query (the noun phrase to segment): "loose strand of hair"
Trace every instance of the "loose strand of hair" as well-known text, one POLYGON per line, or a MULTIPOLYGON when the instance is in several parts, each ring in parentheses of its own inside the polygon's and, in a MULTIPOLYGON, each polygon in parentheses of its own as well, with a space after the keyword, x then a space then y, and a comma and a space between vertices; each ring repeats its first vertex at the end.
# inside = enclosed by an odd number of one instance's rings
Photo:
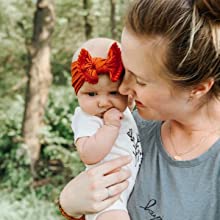
POLYGON ((194 4, 193 8, 192 17, 191 26, 191 30, 189 42, 189 47, 186 53, 186 54, 178 66, 178 68, 181 68, 184 63, 191 52, 193 47, 194 39, 196 34, 200 29, 203 23, 203 18, 200 18, 197 23, 198 12, 196 7, 194 4))
POLYGON ((217 58, 220 54, 220 25, 217 25, 213 24, 210 22, 211 29, 212 33, 213 44, 215 48, 216 52, 216 53, 217 58))

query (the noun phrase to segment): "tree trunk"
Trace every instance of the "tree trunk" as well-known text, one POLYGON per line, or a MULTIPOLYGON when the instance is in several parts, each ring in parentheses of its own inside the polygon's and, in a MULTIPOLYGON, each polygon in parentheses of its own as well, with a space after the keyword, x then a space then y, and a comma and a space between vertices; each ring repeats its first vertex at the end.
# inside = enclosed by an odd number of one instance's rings
POLYGON ((36 178, 35 165, 38 160, 40 156, 40 151, 41 147, 40 140, 40 131, 43 125, 43 120, 50 84, 51 86, 52 78, 50 63, 50 43, 51 35, 53 31, 55 23, 55 19, 54 6, 53 0, 38 0, 36 4, 36 9, 34 17, 33 25, 33 35, 31 44, 28 48, 29 63, 27 88, 26 91, 25 109, 24 113, 22 131, 25 145, 30 156, 31 162, 31 168, 33 176, 36 178))
POLYGON ((86 39, 90 39, 91 38, 92 30, 92 26, 89 21, 89 13, 91 6, 91 1, 89 0, 83 0, 83 9, 85 10, 84 21, 85 31, 85 35, 86 39))
POLYGON ((116 7, 116 3, 115 0, 110 0, 110 6, 111 10, 110 15, 110 20, 111 34, 113 39, 116 39, 116 22, 115 17, 116 9, 115 11, 116 7))

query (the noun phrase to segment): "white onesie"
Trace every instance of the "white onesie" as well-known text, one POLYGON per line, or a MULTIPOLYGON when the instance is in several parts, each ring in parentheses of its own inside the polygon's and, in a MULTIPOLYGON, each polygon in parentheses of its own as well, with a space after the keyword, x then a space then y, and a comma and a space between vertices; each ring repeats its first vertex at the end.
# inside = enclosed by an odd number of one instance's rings
MULTIPOLYGON (((98 213, 90 215, 86 215, 86 220, 95 220, 99 214, 105 211, 114 210, 122 210, 127 211, 127 201, 132 190, 134 185, 137 173, 138 172, 142 157, 142 152, 137 126, 128 107, 123 113, 124 117, 121 121, 121 125, 118 136, 110 152, 103 160, 98 163, 94 165, 86 165, 87 169, 96 166, 101 163, 114 159, 123 155, 131 155, 133 159, 131 163, 127 165, 127 166, 131 172, 131 176, 128 180, 129 182, 129 186, 121 195, 120 199, 108 208, 98 213)), ((91 116, 86 113, 79 107, 77 107, 74 114, 72 118, 72 129, 74 133, 74 142, 76 142, 78 138, 91 136, 95 134, 99 128, 103 126, 103 119, 96 116, 91 116)))

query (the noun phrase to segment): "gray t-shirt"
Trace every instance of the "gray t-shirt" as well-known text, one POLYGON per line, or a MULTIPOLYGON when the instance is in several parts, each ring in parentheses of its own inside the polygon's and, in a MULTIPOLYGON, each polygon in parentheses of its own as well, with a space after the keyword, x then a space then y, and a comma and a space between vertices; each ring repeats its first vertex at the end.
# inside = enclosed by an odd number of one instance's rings
POLYGON ((206 153, 195 159, 188 161, 176 161, 171 158, 163 148, 161 138, 161 128, 162 122, 156 121, 143 121, 135 112, 134 115, 139 129, 141 142, 143 150, 143 161, 136 180, 135 186, 128 203, 128 209, 132 220, 220 220, 220 140, 217 141, 206 153))

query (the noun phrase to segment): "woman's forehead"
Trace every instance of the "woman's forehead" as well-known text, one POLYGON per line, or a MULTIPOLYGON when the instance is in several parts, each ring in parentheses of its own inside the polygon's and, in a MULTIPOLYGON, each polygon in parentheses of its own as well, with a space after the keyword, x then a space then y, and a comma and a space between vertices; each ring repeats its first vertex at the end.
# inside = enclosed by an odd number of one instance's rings
POLYGON ((122 47, 122 52, 125 54, 129 52, 137 53, 141 55, 149 55, 153 56, 158 53, 163 53, 167 51, 168 45, 168 40, 158 35, 153 35, 149 36, 145 35, 141 36, 142 35, 137 35, 126 29, 124 29, 122 33, 121 41, 122 47))
POLYGON ((152 72, 161 72, 165 67, 166 58, 168 42, 164 38, 157 36, 153 37, 153 36, 148 37, 146 36, 138 36, 125 29, 124 28, 122 35, 122 41, 121 39, 122 47, 122 60, 125 67, 127 69, 134 73, 143 73, 147 71, 152 72))

